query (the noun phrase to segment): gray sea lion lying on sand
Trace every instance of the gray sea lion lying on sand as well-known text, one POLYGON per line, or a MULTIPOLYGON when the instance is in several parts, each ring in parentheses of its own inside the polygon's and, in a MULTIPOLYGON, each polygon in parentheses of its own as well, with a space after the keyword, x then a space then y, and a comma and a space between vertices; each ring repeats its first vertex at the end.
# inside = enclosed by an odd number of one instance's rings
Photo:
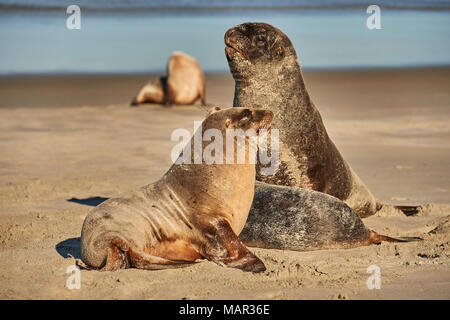
POLYGON ((407 237, 393 238, 379 234, 367 228, 361 219, 350 207, 340 200, 327 194, 295 187, 279 186, 256 182, 254 200, 245 226, 239 237, 247 246, 304 251, 338 248, 349 248, 380 243, 381 241, 402 242, 421 240, 415 237, 407 237))

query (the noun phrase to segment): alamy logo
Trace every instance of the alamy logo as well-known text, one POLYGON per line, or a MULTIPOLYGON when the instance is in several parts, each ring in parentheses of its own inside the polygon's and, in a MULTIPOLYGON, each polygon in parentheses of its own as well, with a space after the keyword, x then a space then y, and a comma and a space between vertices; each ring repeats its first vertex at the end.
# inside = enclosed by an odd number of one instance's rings
POLYGON ((381 10, 379 6, 377 5, 370 5, 369 7, 368 5, 366 12, 371 15, 367 18, 366 24, 368 29, 370 30, 377 29, 381 29, 381 10))
POLYGON ((367 279, 366 283, 369 290, 377 289, 381 289, 381 270, 379 266, 374 265, 370 265, 367 269, 366 271, 372 275, 367 279))
POLYGON ((71 290, 78 289, 82 288, 81 287, 81 274, 80 269, 77 265, 72 265, 68 267, 67 266, 66 273, 71 275, 66 279, 66 287, 71 290))
POLYGON ((77 5, 71 5, 67 7, 66 13, 71 15, 67 18, 66 23, 66 27, 70 30, 72 30, 77 29, 77 30, 81 29, 81 10, 79 6, 77 5))
POLYGON ((261 129, 258 134, 252 128, 245 131, 241 129, 227 129, 225 138, 220 130, 216 129, 207 129, 202 133, 201 127, 202 121, 194 121, 194 130, 193 143, 190 142, 192 138, 190 132, 186 129, 177 129, 172 132, 171 141, 181 141, 172 149, 171 156, 172 162, 176 164, 199 164, 203 163, 210 164, 256 164, 256 158, 250 158, 246 160, 246 154, 247 150, 255 150, 258 148, 257 156, 261 167, 260 171, 262 175, 272 175, 276 173, 279 165, 278 160, 279 133, 278 129, 271 129, 269 138, 269 131, 265 129, 261 129), (210 142, 204 149, 203 142, 210 142), (224 140, 226 143, 226 149, 224 155, 224 140), (246 147, 246 139, 248 142, 248 147, 246 147))

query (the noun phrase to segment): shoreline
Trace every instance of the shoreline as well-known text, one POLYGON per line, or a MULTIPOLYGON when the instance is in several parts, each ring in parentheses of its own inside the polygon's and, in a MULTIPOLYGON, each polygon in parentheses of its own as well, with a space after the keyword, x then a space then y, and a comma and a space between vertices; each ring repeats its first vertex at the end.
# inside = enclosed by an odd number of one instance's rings
MULTIPOLYGON (((322 67, 324 68, 316 67, 302 67, 302 72, 314 73, 323 72, 367 72, 390 71, 403 71, 426 70, 433 71, 450 69, 450 64, 431 64, 429 65, 408 65, 386 66, 361 66, 349 67, 345 66, 339 67, 322 67)), ((88 76, 92 75, 97 76, 105 76, 109 75, 116 76, 128 76, 151 75, 159 75, 165 73, 165 70, 160 72, 153 70, 135 72, 115 71, 108 72, 84 71, 77 72, 68 70, 69 71, 60 71, 36 72, 22 72, 0 73, 0 78, 17 77, 51 76, 88 76)), ((207 71, 203 70, 205 75, 221 75, 230 74, 229 70, 217 70, 207 71)))
MULTIPOLYGON (((0 108, 33 107, 43 106, 48 107, 63 107, 85 105, 127 104, 143 85, 152 78, 165 74, 165 72, 143 72, 141 73, 54 73, 16 74, 0 75, 0 108), (95 93, 104 93, 106 89, 108 95, 98 98, 95 93), (84 92, 85 98, 79 96, 79 92, 84 92)), ((419 88, 415 82, 420 80, 426 83, 436 83, 440 86, 438 90, 444 90, 436 79, 446 81, 450 76, 450 66, 437 66, 433 67, 384 68, 324 69, 310 69, 302 70, 307 88, 325 86, 333 91, 342 86, 342 81, 348 81, 364 88, 364 81, 374 82, 373 76, 379 78, 383 81, 389 81, 392 86, 399 85, 389 76, 395 76, 410 82, 419 88), (334 88, 333 80, 338 82, 334 88)), ((234 81, 229 72, 206 72, 207 94, 207 100, 214 104, 232 105, 234 81), (216 92, 216 88, 221 86, 225 89, 223 93, 216 92)), ((395 89, 382 85, 395 94, 395 89)), ((315 103, 320 108, 320 104, 315 103)))

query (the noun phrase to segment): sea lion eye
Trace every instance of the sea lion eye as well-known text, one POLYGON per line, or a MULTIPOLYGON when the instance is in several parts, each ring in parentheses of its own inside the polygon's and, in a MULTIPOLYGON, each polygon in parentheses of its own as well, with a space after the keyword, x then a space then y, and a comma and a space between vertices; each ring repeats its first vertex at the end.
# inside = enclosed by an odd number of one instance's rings
POLYGON ((256 46, 260 47, 265 46, 265 36, 262 34, 257 34, 255 38, 256 46))

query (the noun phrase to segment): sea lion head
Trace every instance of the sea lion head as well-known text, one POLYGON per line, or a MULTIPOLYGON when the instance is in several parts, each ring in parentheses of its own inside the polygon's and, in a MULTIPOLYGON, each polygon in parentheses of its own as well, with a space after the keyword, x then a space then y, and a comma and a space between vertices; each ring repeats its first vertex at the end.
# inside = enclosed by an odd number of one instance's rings
POLYGON ((271 111, 263 109, 235 108, 220 109, 219 107, 214 107, 209 110, 206 118, 203 122, 203 130, 214 128, 224 132, 228 129, 241 129, 245 131, 252 129, 258 134, 261 129, 268 128, 273 118, 273 114, 271 111))
POLYGON ((271 66, 280 65, 283 60, 290 57, 296 58, 295 50, 289 38, 281 31, 275 27, 266 23, 252 23, 248 22, 230 28, 225 34, 225 53, 232 73, 248 70, 264 67, 272 69, 271 66))

